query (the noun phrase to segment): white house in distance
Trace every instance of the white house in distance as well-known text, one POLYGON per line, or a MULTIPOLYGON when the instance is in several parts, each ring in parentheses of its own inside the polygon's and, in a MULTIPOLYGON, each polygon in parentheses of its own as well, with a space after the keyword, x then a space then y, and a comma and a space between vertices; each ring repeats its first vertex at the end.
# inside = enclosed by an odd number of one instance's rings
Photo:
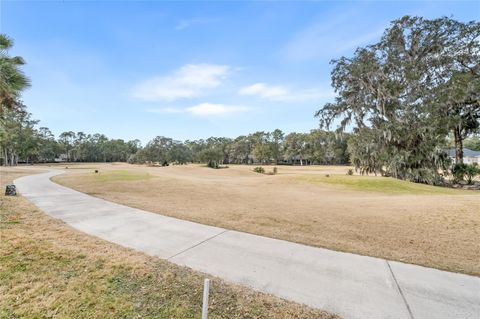
MULTIPOLYGON (((480 151, 474 151, 467 148, 463 148, 463 155, 464 153, 463 162, 466 164, 471 164, 476 163, 480 165, 480 151)), ((453 162, 455 162, 455 149, 449 149, 448 152, 449 157, 452 158, 453 162)))

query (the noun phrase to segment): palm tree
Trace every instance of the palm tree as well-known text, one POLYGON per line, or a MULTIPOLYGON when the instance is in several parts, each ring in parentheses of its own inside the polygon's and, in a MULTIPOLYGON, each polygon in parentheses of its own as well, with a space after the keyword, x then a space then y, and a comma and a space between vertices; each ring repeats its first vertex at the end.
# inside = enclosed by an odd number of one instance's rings
POLYGON ((9 110, 17 108, 18 103, 18 99, 22 90, 26 89, 31 85, 29 80, 20 69, 20 66, 25 64, 25 61, 20 56, 11 57, 8 55, 8 51, 13 45, 13 40, 4 34, 0 34, 0 117, 3 116, 4 110, 9 109, 9 110))

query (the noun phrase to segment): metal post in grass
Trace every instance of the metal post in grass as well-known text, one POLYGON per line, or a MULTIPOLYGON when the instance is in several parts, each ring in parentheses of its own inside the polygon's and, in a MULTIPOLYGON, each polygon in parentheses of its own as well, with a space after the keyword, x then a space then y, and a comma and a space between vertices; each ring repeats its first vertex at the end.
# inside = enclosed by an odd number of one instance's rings
POLYGON ((204 281, 203 299, 202 312, 202 319, 207 319, 208 315, 208 309, 209 291, 209 283, 210 281, 207 277, 204 281))

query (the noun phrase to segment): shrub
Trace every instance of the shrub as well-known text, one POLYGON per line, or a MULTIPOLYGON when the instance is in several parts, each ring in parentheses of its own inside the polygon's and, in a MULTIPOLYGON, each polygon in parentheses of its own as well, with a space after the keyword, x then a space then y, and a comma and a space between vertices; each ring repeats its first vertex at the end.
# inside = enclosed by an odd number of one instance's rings
POLYGON ((353 169, 348 169, 347 174, 348 175, 353 175, 354 173, 353 169))
POLYGON ((265 169, 262 167, 256 167, 252 170, 257 173, 261 173, 263 174, 265 173, 265 169))
POLYGON ((471 165, 467 165, 467 166, 465 169, 465 176, 466 174, 468 184, 472 184, 473 183, 473 179, 478 175, 480 175, 480 169, 476 163, 475 163, 471 165))
POLYGON ((219 167, 218 162, 216 161, 208 161, 208 162, 207 166, 211 168, 218 169, 219 167))
POLYGON ((452 173, 455 184, 456 183, 463 180, 465 175, 465 172, 467 164, 463 164, 463 163, 461 164, 455 164, 452 169, 452 173))
POLYGON ((457 182, 464 180, 465 176, 467 178, 467 182, 468 184, 472 184, 473 183, 473 179, 478 175, 480 175, 480 169, 476 163, 470 165, 461 163, 463 164, 455 164, 453 168, 452 169, 452 173, 454 180, 455 183, 459 183, 457 182))

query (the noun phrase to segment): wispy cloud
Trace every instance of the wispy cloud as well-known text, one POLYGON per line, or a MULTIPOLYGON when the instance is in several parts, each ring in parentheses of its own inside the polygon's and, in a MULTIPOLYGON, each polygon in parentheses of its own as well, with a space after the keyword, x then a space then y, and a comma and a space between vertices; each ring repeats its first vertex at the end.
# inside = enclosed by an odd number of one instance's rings
POLYGON ((220 104, 208 103, 202 103, 188 108, 187 107, 186 111, 192 114, 200 116, 219 115, 224 115, 233 113, 244 112, 250 109, 243 106, 237 106, 220 104))
POLYGON ((181 98, 191 98, 204 95, 206 91, 219 87, 227 77, 230 71, 230 67, 225 65, 205 64, 188 64, 167 75, 159 76, 149 79, 137 85, 133 90, 133 97, 148 101, 172 101, 181 98))
POLYGON ((235 105, 231 105, 212 103, 205 102, 199 104, 184 108, 174 108, 168 107, 156 109, 148 109, 145 111, 152 113, 160 113, 167 114, 182 113, 189 114, 197 116, 206 117, 227 115, 235 113, 245 112, 250 110, 250 107, 235 105))
POLYGON ((359 24, 353 22, 356 16, 355 11, 346 11, 346 12, 327 15, 320 22, 316 22, 311 24, 293 36, 287 43, 282 51, 282 55, 289 60, 306 61, 322 58, 334 58, 341 54, 354 49, 359 46, 365 45, 379 39, 387 24, 380 20, 376 21, 376 26, 368 25, 369 30, 365 30, 367 26, 359 24))
POLYGON ((240 88, 238 94, 245 95, 256 96, 265 99, 281 102, 293 102, 321 100, 331 98, 335 95, 333 91, 330 87, 323 89, 312 88, 306 89, 293 89, 282 86, 275 86, 264 83, 257 83, 240 88))
POLYGON ((195 25, 206 24, 214 21, 214 19, 201 17, 197 17, 193 18, 187 19, 182 19, 178 21, 175 27, 176 30, 183 30, 195 25))

